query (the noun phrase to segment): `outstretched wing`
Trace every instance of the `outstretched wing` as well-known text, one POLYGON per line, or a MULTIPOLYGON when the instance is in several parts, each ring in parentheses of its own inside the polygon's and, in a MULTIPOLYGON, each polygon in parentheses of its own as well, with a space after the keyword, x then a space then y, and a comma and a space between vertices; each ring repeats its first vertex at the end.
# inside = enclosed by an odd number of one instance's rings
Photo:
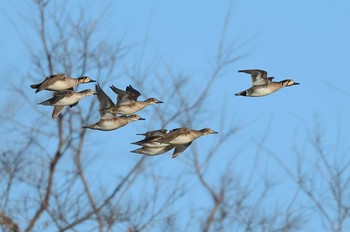
POLYGON ((130 85, 126 87, 126 92, 129 92, 127 93, 132 94, 135 100, 135 102, 140 95, 141 97, 141 93, 137 90, 135 89, 130 85))
POLYGON ((172 130, 168 133, 161 137, 160 137, 158 141, 162 143, 166 143, 174 139, 180 135, 181 134, 189 131, 189 129, 187 128, 177 128, 172 130))
POLYGON ((193 142, 189 142, 189 143, 178 145, 176 145, 174 151, 172 155, 172 158, 176 158, 179 155, 184 151, 188 148, 187 147, 193 142))
POLYGON ((158 130, 149 131, 147 132, 142 134, 138 134, 136 135, 141 135, 145 136, 146 140, 148 138, 155 137, 159 137, 165 135, 167 131, 166 129, 160 129, 158 130))
POLYGON ((141 94, 141 93, 132 87, 131 85, 127 86, 125 91, 115 87, 114 85, 110 86, 110 88, 118 95, 117 98, 117 103, 115 104, 119 105, 126 104, 137 101, 137 98, 142 95, 141 94))
POLYGON ((56 74, 49 76, 44 79, 41 83, 35 84, 30 85, 31 88, 36 89, 36 93, 41 91, 47 88, 51 85, 57 81, 63 81, 68 77, 64 74, 56 74))
POLYGON ((118 96, 117 97, 117 105, 127 104, 133 102, 135 102, 137 98, 132 92, 125 91, 118 88, 113 85, 109 87, 113 90, 111 91, 115 92, 118 96))
POLYGON ((112 118, 116 115, 109 113, 105 112, 104 110, 113 106, 114 106, 114 104, 113 102, 103 90, 98 83, 97 85, 96 83, 95 88, 97 94, 98 100, 100 104, 99 106, 100 118, 106 119, 108 118, 112 118))
POLYGON ((65 106, 55 106, 52 113, 52 119, 54 119, 61 113, 65 106))
POLYGON ((66 95, 71 93, 73 91, 69 91, 66 90, 62 91, 56 91, 53 93, 53 97, 38 104, 47 105, 52 105, 50 106, 54 105, 65 97, 66 95))
POLYGON ((55 79, 60 80, 64 80, 69 77, 65 74, 52 74, 54 75, 50 75, 48 78, 47 76, 45 80, 54 78, 55 79))
POLYGON ((63 97, 67 95, 67 94, 71 94, 73 91, 72 87, 71 89, 66 90, 54 91, 53 94, 54 97, 58 97, 63 96, 63 97))
POLYGON ((239 72, 242 72, 250 74, 252 79, 252 84, 253 86, 264 85, 265 85, 272 81, 271 80, 267 78, 267 72, 263 70, 255 69, 251 69, 253 70, 239 70, 239 72))

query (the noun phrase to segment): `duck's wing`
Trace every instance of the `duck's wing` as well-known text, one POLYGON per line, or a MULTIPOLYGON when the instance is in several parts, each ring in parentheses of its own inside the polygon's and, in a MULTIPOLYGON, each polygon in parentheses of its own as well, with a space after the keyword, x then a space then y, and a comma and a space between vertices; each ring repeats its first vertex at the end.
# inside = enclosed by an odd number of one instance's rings
POLYGON ((159 137, 165 135, 167 131, 166 129, 161 129, 157 130, 149 131, 147 132, 142 134, 138 134, 136 135, 141 135, 145 136, 146 139, 152 137, 159 137))
POLYGON ((127 92, 133 95, 133 97, 135 100, 135 102, 140 95, 141 97, 141 93, 130 85, 126 87, 126 92, 127 92))
POLYGON ((52 113, 52 119, 55 119, 63 110, 65 106, 55 106, 52 113))
POLYGON ((175 158, 188 148, 188 147, 192 142, 192 141, 190 142, 185 144, 177 145, 175 147, 173 154, 172 153, 172 158, 175 158))
MULTIPOLYGON (((185 128, 180 128, 182 127, 178 128, 175 128, 170 130, 169 132, 173 132, 178 130, 185 129, 185 128)), ((188 128, 186 128, 186 129, 187 129, 188 128)))
POLYGON ((61 74, 63 73, 59 74, 55 74, 48 76, 45 80, 49 79, 64 80, 69 77, 65 74, 61 74))
POLYGON ((67 96, 65 95, 72 94, 74 92, 73 89, 70 89, 66 90, 54 91, 53 94, 54 97, 67 96))
POLYGON ((53 96, 55 97, 46 100, 38 104, 44 105, 46 105, 50 106, 54 105, 66 96, 64 95, 59 95, 57 96, 53 96))
POLYGON ((127 104, 133 102, 135 102, 137 97, 131 92, 129 92, 122 90, 118 88, 113 85, 109 87, 113 90, 111 91, 115 92, 117 95, 117 101, 116 105, 127 104))
POLYGON ((132 142, 131 144, 137 145, 144 146, 144 144, 153 142, 154 141, 158 138, 156 137, 148 137, 150 138, 146 138, 142 140, 140 140, 136 142, 132 142))
POLYGON ((252 81, 252 85, 254 86, 265 85, 272 81, 271 80, 267 78, 267 72, 263 70, 256 69, 253 69, 249 70, 239 70, 239 72, 243 72, 251 75, 252 81))
POLYGON ((53 105, 60 101, 61 100, 68 95, 73 94, 74 94, 74 91, 68 90, 64 90, 60 91, 54 91, 53 93, 53 97, 44 101, 38 104, 47 105, 53 105))
POLYGON ((40 87, 44 82, 45 84, 45 80, 46 82, 49 78, 50 77, 45 77, 45 79, 41 82, 37 84, 34 84, 30 85, 31 88, 36 89, 40 87))
POLYGON ((49 76, 44 79, 41 83, 35 84, 30 85, 31 88, 36 89, 36 93, 41 91, 47 88, 58 81, 64 80, 68 77, 64 74, 55 74, 50 76, 49 76))
POLYGON ((68 106, 71 108, 77 105, 78 105, 79 101, 75 103, 68 106))
POLYGON ((180 135, 180 134, 188 132, 190 130, 187 128, 178 128, 171 130, 171 131, 163 136, 159 137, 158 141, 162 143, 166 143, 174 139, 180 135))
POLYGON ((97 95, 98 100, 100 105, 99 106, 100 118, 106 119, 108 118, 112 118, 116 115, 107 112, 104 110, 114 106, 114 104, 113 102, 103 90, 98 83, 97 85, 96 83, 95 88, 97 95))

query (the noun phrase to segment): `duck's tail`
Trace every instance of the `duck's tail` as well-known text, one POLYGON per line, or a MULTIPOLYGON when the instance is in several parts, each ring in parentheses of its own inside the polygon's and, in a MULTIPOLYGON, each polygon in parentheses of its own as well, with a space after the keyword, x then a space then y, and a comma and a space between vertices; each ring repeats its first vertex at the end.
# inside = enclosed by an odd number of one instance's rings
POLYGON ((247 91, 245 90, 240 92, 239 92, 234 95, 238 96, 247 96, 247 91))

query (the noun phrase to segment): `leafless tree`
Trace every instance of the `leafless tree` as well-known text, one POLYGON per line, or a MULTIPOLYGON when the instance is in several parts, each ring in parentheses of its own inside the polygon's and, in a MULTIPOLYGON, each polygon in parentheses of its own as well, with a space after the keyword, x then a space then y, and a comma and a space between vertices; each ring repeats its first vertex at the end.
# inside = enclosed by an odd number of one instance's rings
MULTIPOLYGON (((268 180, 262 183, 263 187, 258 195, 252 187, 253 183, 242 181, 238 173, 233 174, 230 164, 215 177, 215 181, 206 174, 213 165, 219 149, 242 128, 235 124, 230 127, 225 126, 224 111, 215 115, 222 121, 220 135, 207 151, 193 143, 179 163, 183 165, 180 172, 164 174, 157 170, 161 165, 158 160, 151 157, 141 157, 132 164, 129 169, 119 173, 109 185, 104 182, 96 183, 91 177, 94 171, 90 166, 93 160, 89 157, 88 140, 94 140, 94 134, 82 129, 97 113, 97 104, 96 99, 85 101, 75 107, 66 110, 54 121, 48 122, 48 112, 35 105, 32 92, 28 91, 28 87, 15 84, 16 96, 22 96, 21 101, 28 106, 26 110, 30 115, 24 121, 22 117, 13 117, 9 111, 2 118, 11 128, 17 139, 11 143, 12 136, 8 138, 8 146, 2 150, 0 161, 0 184, 5 187, 0 189, 0 225, 3 230, 16 231, 42 231, 47 230, 70 231, 151 231, 161 227, 169 231, 189 230, 194 229, 200 231, 231 231, 232 227, 239 231, 294 231, 300 224, 299 215, 287 210, 283 210, 263 213, 265 197, 272 188, 268 180), (177 218, 183 214, 177 205, 187 205, 185 196, 194 190, 187 183, 188 179, 195 180, 209 199, 200 207, 192 210, 191 220, 180 223, 177 218)), ((176 72, 160 54, 150 62, 143 59, 147 45, 147 41, 138 46, 129 46, 123 39, 112 38, 107 34, 104 41, 93 39, 98 33, 110 6, 93 18, 82 9, 72 14, 64 5, 54 1, 37 0, 32 2, 30 6, 35 8, 33 23, 36 37, 34 43, 27 42, 32 59, 34 70, 25 75, 31 81, 39 81, 47 75, 62 72, 72 75, 95 73, 94 78, 102 84, 122 73, 147 97, 150 92, 167 100, 163 107, 155 107, 150 111, 149 129, 185 126, 190 127, 204 126, 197 121, 208 122, 214 115, 205 112, 206 108, 205 104, 210 95, 215 82, 227 68, 243 56, 238 53, 235 43, 227 43, 227 32, 231 18, 232 6, 229 6, 214 65, 210 73, 205 75, 201 81, 202 85, 197 87, 188 74, 176 72), (125 64, 125 59, 131 51, 139 55, 133 64, 125 64), (191 87, 196 88, 196 94, 189 98, 188 92, 191 87), (162 89, 149 84, 156 79, 162 89)))
POLYGON ((297 187, 298 191, 298 197, 307 200, 300 200, 300 205, 307 213, 312 221, 325 231, 329 231, 340 232, 349 230, 349 222, 350 216, 349 212, 350 170, 349 147, 346 137, 342 135, 342 127, 336 122, 332 122, 332 128, 325 129, 327 124, 315 116, 315 126, 305 128, 308 137, 302 141, 297 140, 293 147, 296 159, 296 165, 292 166, 280 160, 272 151, 268 151, 286 171, 297 187), (337 130, 338 137, 329 136, 328 130, 337 130))
MULTIPOLYGON (((163 198, 163 202, 159 202, 157 197, 150 201, 138 205, 132 204, 125 204, 122 200, 133 184, 145 171, 144 164, 146 159, 140 158, 130 170, 119 177, 117 182, 107 189, 100 191, 104 186, 97 186, 85 176, 89 171, 88 166, 84 166, 83 155, 89 153, 84 150, 87 135, 86 130, 81 129, 96 112, 96 100, 92 100, 87 104, 81 104, 65 111, 53 122, 47 123, 47 112, 35 106, 25 86, 14 85, 18 94, 22 95, 24 102, 32 106, 31 112, 37 114, 32 123, 21 122, 15 118, 9 117, 3 119, 12 122, 14 128, 24 131, 22 144, 18 139, 16 147, 12 144, 3 152, 1 166, 2 181, 6 188, 1 191, 1 223, 4 227, 15 231, 21 228, 25 231, 39 231, 54 228, 61 231, 70 230, 80 230, 103 231, 112 230, 116 224, 125 222, 136 223, 132 214, 141 213, 148 215, 140 215, 137 225, 138 229, 144 228, 150 223, 177 198, 182 195, 181 188, 176 189, 167 197, 163 198), (21 203, 14 206, 15 201, 21 203)), ((99 28, 107 11, 101 13, 95 18, 88 17, 83 8, 78 14, 70 15, 64 4, 60 5, 56 2, 48 1, 33 1, 31 6, 36 8, 36 16, 32 18, 36 32, 38 43, 31 44, 26 41, 32 56, 35 72, 34 77, 30 76, 31 81, 40 81, 43 77, 56 73, 63 73, 81 75, 92 72, 96 73, 94 77, 102 83, 108 80, 104 76, 114 77, 116 73, 117 62, 121 61, 131 47, 123 44, 123 39, 108 41, 94 41, 93 37, 99 32, 99 28)), ((160 192, 159 187, 154 190, 154 197, 160 192)), ((156 187, 160 184, 155 180, 150 183, 156 187)))

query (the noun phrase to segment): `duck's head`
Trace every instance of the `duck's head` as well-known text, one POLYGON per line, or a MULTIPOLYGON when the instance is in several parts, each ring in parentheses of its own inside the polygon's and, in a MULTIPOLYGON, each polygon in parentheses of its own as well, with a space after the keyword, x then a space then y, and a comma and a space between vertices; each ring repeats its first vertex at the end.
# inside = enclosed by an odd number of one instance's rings
POLYGON ((127 117, 130 121, 145 120, 145 119, 135 114, 131 115, 127 116, 127 117))
POLYGON ((199 131, 204 135, 213 134, 218 134, 218 132, 211 130, 213 129, 207 128, 205 128, 199 131))
POLYGON ((154 104, 158 104, 163 103, 163 102, 155 98, 149 98, 146 100, 144 101, 147 102, 149 105, 154 104))
POLYGON ((296 85, 297 85, 301 84, 294 81, 291 79, 287 79, 282 81, 281 80, 281 84, 285 87, 296 85))
POLYGON ((80 84, 81 83, 86 83, 95 82, 97 81, 93 80, 88 76, 83 76, 78 78, 80 84))
POLYGON ((79 92, 87 96, 95 95, 98 94, 94 91, 90 89, 85 89, 87 90, 83 90, 79 92))

